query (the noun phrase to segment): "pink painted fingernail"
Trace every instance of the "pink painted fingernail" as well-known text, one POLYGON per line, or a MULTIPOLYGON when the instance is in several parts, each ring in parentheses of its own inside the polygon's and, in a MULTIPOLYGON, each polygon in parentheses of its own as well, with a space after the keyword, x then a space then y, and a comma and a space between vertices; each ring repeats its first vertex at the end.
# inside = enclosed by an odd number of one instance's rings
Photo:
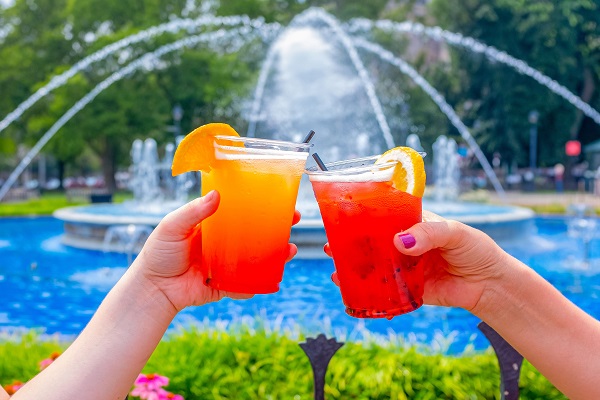
POLYGON ((398 235, 403 244, 406 249, 410 249, 416 245, 416 239, 409 233, 403 233, 398 235))

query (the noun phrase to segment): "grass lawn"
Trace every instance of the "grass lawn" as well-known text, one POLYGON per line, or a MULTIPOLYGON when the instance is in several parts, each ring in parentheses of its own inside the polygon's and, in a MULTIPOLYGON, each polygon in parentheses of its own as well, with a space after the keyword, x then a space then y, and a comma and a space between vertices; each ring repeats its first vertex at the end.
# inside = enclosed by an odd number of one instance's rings
MULTIPOLYGON (((567 214, 568 206, 564 204, 554 203, 549 204, 525 205, 520 205, 518 206, 529 208, 533 210, 536 214, 549 215, 563 215, 567 214)), ((596 215, 600 215, 600 207, 596 207, 595 210, 596 215)))
MULTIPOLYGON (((39 198, 18 202, 0 203, 0 217, 24 216, 51 215, 56 209, 73 206, 89 204, 89 200, 84 198, 68 199, 66 194, 62 192, 50 192, 42 194, 39 198)), ((128 192, 119 192, 114 195, 113 200, 116 204, 132 197, 132 195, 128 192)))

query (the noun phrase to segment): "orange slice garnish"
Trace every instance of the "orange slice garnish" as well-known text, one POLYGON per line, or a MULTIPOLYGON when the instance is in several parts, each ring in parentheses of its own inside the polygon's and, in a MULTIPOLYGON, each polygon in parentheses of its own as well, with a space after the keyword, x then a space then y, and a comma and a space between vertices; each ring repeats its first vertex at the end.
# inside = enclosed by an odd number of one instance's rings
POLYGON ((381 164, 391 162, 397 162, 392 178, 392 183, 393 187, 399 190, 410 194, 417 197, 423 197, 425 189, 426 175, 424 166, 423 157, 415 150, 409 147, 397 147, 383 153, 376 161, 375 164, 381 164))
POLYGON ((197 128, 184 137, 184 138, 179 144, 174 155, 172 166, 172 175, 175 176, 186 172, 197 171, 209 172, 215 160, 215 150, 214 146, 215 136, 221 135, 224 136, 232 136, 239 137, 239 135, 230 125, 223 123, 210 123, 197 128))

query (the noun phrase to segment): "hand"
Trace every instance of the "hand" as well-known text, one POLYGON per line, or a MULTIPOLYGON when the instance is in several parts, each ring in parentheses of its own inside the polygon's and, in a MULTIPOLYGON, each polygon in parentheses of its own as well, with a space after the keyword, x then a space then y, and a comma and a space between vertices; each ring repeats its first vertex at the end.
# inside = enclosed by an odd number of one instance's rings
MULTIPOLYGON (((224 297, 228 297, 236 299, 247 299, 253 295, 235 293, 213 289, 204 285, 204 278, 200 271, 202 239, 200 222, 214 213, 218 208, 220 197, 218 192, 212 191, 204 196, 194 200, 167 215, 156 228, 150 236, 132 266, 143 278, 161 290, 178 312, 189 305, 200 305, 219 300, 224 297)), ((297 247, 293 244, 289 244, 289 253, 287 261, 291 260, 297 253, 297 247)), ((300 214, 296 210, 292 224, 297 223, 300 219, 300 214)))
MULTIPOLYGON (((501 249, 489 236, 478 230, 456 221, 447 220, 428 211, 423 211, 423 221, 394 237, 394 245, 403 254, 414 256, 424 255, 425 286, 423 299, 426 304, 461 307, 474 312, 488 284, 501 276, 510 256, 501 249)), ((331 257, 331 251, 327 243, 323 249, 331 257)), ((334 283, 339 284, 335 273, 331 276, 334 283)))
POLYGON ((422 222, 395 236, 394 244, 401 253, 414 256, 422 255, 427 252, 424 267, 425 277, 424 302, 428 304, 460 307, 472 311, 476 308, 487 286, 495 279, 499 279, 508 263, 509 255, 502 250, 491 238, 481 231, 456 221, 447 220, 433 213, 424 210, 422 222))

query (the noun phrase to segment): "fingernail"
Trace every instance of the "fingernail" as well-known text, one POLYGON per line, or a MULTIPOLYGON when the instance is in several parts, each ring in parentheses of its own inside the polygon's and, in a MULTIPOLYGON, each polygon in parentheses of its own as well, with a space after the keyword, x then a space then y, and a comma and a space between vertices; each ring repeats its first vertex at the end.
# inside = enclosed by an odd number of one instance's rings
POLYGON ((203 196, 205 202, 209 202, 213 200, 215 196, 215 190, 211 190, 210 192, 203 196))
POLYGON ((398 235, 403 244, 406 249, 410 249, 416 245, 416 239, 409 233, 403 233, 398 235))

